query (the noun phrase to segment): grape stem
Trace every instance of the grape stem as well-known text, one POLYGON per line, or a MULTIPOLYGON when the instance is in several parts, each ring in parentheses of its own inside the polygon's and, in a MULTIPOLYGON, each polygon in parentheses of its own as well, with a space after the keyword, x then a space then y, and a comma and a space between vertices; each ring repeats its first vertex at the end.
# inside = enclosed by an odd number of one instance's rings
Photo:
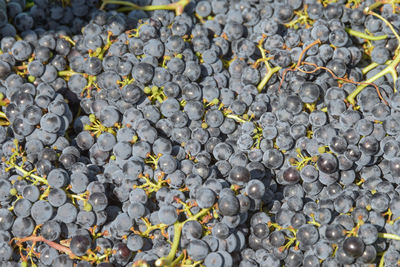
POLYGON ((161 258, 156 261, 156 266, 169 266, 173 267, 174 265, 178 263, 179 262, 174 261, 175 256, 178 249, 183 227, 184 224, 189 221, 196 220, 205 215, 209 212, 210 208, 205 208, 207 209, 203 209, 192 217, 190 217, 186 220, 182 222, 176 222, 174 225, 174 236, 173 241, 170 252, 167 257, 165 257, 161 258))
POLYGON ((379 64, 375 62, 372 62, 372 63, 362 69, 362 74, 364 75, 376 67, 380 65, 379 64))
POLYGON ((274 73, 278 72, 281 68, 282 67, 277 66, 273 68, 272 69, 267 61, 266 64, 267 72, 266 74, 262 80, 258 85, 257 88, 260 93, 270 79, 274 73))
POLYGON ((387 39, 388 37, 388 35, 384 35, 376 36, 368 35, 368 34, 353 30, 354 29, 349 28, 345 28, 346 32, 349 33, 349 34, 363 39, 375 41, 387 39))
POLYGON ((297 62, 295 66, 284 70, 282 74, 282 76, 278 89, 279 92, 280 90, 280 89, 282 85, 285 78, 285 76, 288 71, 294 71, 298 70, 302 63, 302 60, 306 52, 313 46, 321 43, 320 39, 318 39, 313 42, 309 44, 304 48, 300 54, 297 62))
POLYGON ((390 239, 398 241, 400 241, 400 236, 395 234, 385 233, 378 233, 378 237, 381 238, 390 239))
POLYGON ((14 239, 18 242, 15 244, 19 245, 22 243, 30 241, 31 242, 42 242, 53 248, 70 256, 70 258, 79 258, 72 252, 70 248, 46 239, 42 236, 29 236, 24 238, 18 239, 14 239))
POLYGON ((284 25, 288 28, 292 28, 297 29, 299 28, 298 24, 303 25, 305 25, 307 29, 308 28, 314 23, 314 20, 309 18, 309 16, 307 12, 308 5, 306 3, 302 11, 294 11, 294 13, 296 16, 293 20, 288 23, 287 23, 284 25))
POLYGON ((25 170, 20 166, 16 165, 13 165, 10 167, 14 168, 21 173, 22 173, 23 177, 28 177, 28 176, 33 178, 37 181, 42 183, 46 185, 48 185, 48 183, 46 179, 37 175, 34 174, 25 170))
POLYGON ((379 7, 384 4, 391 4, 393 10, 392 11, 394 15, 397 8, 398 10, 398 6, 395 5, 400 3, 400 1, 398 0, 391 0, 385 1, 387 0, 382 0, 380 1, 376 1, 376 2, 365 9, 366 12, 371 11, 379 7))
POLYGON ((384 261, 384 257, 385 253, 384 251, 379 262, 379 267, 384 267, 385 266, 384 261))
POLYGON ((100 11, 104 9, 106 5, 111 4, 115 4, 125 6, 124 8, 119 9, 119 11, 125 11, 140 10, 145 11, 166 10, 171 10, 175 11, 176 15, 178 16, 182 14, 186 5, 191 1, 189 0, 181 0, 177 2, 165 5, 152 5, 140 6, 133 3, 127 1, 115 0, 104 0, 100 8, 100 11))
POLYGON ((147 228, 141 235, 141 236, 146 237, 153 231, 157 229, 161 229, 162 230, 169 226, 165 224, 163 224, 151 225, 147 218, 146 219, 142 218, 142 220, 145 224, 147 228))
POLYGON ((5 121, 0 122, 0 125, 5 126, 11 125, 10 124, 10 123, 5 113, 1 111, 0 112, 0 119, 4 119, 5 121))
POLYGON ((271 78, 274 73, 278 72, 281 68, 282 67, 277 66, 273 68, 272 69, 268 61, 272 58, 266 58, 266 51, 263 49, 262 44, 263 43, 266 36, 263 36, 258 45, 257 46, 260 51, 262 58, 257 61, 265 62, 264 63, 267 71, 264 77, 261 81, 257 86, 257 90, 261 93, 262 90, 271 78))
POLYGON ((70 70, 66 70, 62 71, 59 71, 58 74, 60 76, 65 76, 69 77, 73 75, 79 74, 83 75, 85 74, 77 72, 70 70))

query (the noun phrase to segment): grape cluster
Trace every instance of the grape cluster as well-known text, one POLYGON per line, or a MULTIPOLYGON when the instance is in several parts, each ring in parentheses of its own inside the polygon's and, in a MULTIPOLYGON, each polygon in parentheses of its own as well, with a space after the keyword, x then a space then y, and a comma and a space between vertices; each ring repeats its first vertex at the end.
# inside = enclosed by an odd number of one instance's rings
POLYGON ((9 0, 0 0, 0 267, 11 267, 91 267, 203 266, 207 267, 254 266, 268 267, 395 266, 400 265, 400 96, 397 91, 400 87, 400 5, 398 0, 254 0, 248 1, 212 0, 121 0, 9 0))

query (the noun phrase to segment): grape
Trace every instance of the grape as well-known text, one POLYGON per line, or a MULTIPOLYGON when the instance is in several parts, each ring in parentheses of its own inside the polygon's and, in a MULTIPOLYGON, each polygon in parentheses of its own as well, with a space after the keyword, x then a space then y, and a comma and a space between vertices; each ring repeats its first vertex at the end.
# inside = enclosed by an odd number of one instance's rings
POLYGON ((139 81, 144 84, 148 83, 152 78, 154 74, 154 71, 151 65, 147 63, 140 63, 132 69, 132 76, 139 81))
POLYGON ((115 257, 116 261, 122 263, 122 262, 126 263, 129 259, 131 256, 131 252, 128 248, 124 243, 121 242, 119 243, 113 247, 113 250, 116 251, 116 255, 115 257))
POLYGON ((224 265, 224 258, 220 253, 216 252, 211 252, 213 253, 208 254, 204 261, 205 266, 208 267, 212 266, 219 267, 225 266, 224 265))
POLYGON ((19 217, 17 217, 14 222, 11 230, 14 236, 19 237, 24 237, 28 236, 32 233, 34 228, 34 224, 33 220, 29 217, 25 218, 19 217))
POLYGON ((232 168, 229 174, 230 179, 235 183, 239 184, 243 184, 247 183, 250 179, 250 172, 244 167, 238 166, 236 166, 232 168))
POLYGON ((182 233, 186 235, 187 238, 191 240, 195 240, 201 237, 202 233, 202 227, 200 223, 196 221, 188 221, 183 225, 182 232, 182 233))
POLYGON ((170 225, 174 224, 177 220, 178 218, 178 214, 175 207, 174 207, 170 205, 165 205, 167 206, 162 206, 158 212, 158 216, 160 220, 160 222, 166 224, 170 225))
POLYGON ((300 176, 300 175, 296 168, 292 167, 289 168, 283 172, 283 179, 287 182, 293 184, 299 182, 301 177, 300 176))
POLYGON ((376 250, 373 246, 369 245, 368 244, 365 248, 363 255, 359 258, 361 262, 368 263, 369 263, 373 262, 376 258, 376 250))
POLYGON ((335 75, 339 77, 343 77, 346 73, 346 71, 347 69, 345 64, 342 60, 338 59, 333 59, 327 63, 327 67, 333 71, 335 75))
POLYGON ((91 147, 94 143, 94 139, 91 134, 87 131, 83 131, 79 133, 76 139, 77 145, 80 149, 85 150, 87 150, 91 148, 91 147))
POLYGON ((373 61, 379 64, 383 64, 389 59, 390 55, 389 51, 384 47, 380 46, 375 46, 371 53, 371 57, 372 61, 373 61))
POLYGON ((314 244, 318 241, 319 237, 319 235, 317 229, 312 225, 304 225, 298 229, 298 233, 296 234, 296 238, 298 237, 300 242, 305 245, 309 245, 314 244))
POLYGON ((45 69, 44 65, 38 60, 33 60, 35 61, 30 62, 28 66, 28 70, 29 74, 35 77, 40 77, 44 73, 45 69))
POLYGON ((145 207, 142 203, 136 202, 135 203, 131 203, 128 208, 128 213, 130 217, 134 219, 138 219, 143 216, 144 216, 146 212, 145 207))
POLYGON ((82 256, 86 254, 86 252, 89 248, 91 244, 91 241, 88 236, 81 235, 77 235, 72 237, 70 244, 71 251, 76 255, 78 256, 82 256))
POLYGON ((364 244, 368 245, 372 244, 376 241, 378 232, 375 226, 367 223, 368 224, 364 224, 360 227, 358 236, 361 238, 364 243, 364 244))
POLYGON ((343 249, 345 253, 353 257, 358 257, 362 255, 364 251, 365 247, 364 243, 363 242, 360 238, 356 237, 348 237, 350 238, 346 238, 343 243, 343 249))
POLYGON ((16 215, 23 218, 28 217, 31 213, 31 207, 32 205, 30 201, 25 199, 20 199, 14 204, 14 208, 13 210, 15 215, 16 215))
POLYGON ((23 188, 23 192, 22 193, 23 199, 28 200, 31 202, 35 202, 39 199, 40 193, 39 189, 34 185, 28 185, 23 188))
POLYGON ((55 133, 59 131, 61 127, 62 122, 59 116, 56 115, 51 113, 47 113, 41 118, 40 123, 41 128, 46 131, 51 133, 55 133))
POLYGON ((13 251, 10 245, 5 242, 0 242, 0 250, 1 254, 0 259, 2 262, 8 261, 11 257, 12 255, 12 251, 13 251))
POLYGON ((133 235, 129 235, 127 241, 127 246, 130 250, 135 251, 137 251, 141 249, 144 245, 144 241, 142 237, 141 236, 132 234, 133 235))
POLYGON ((107 206, 108 205, 108 201, 107 197, 104 193, 100 192, 95 192, 90 195, 89 200, 90 203, 93 208, 94 211, 100 211, 104 210, 107 206))
POLYGON ((43 200, 39 200, 32 205, 31 211, 31 215, 33 219, 34 219, 36 223, 41 224, 49 220, 53 215, 53 209, 51 205, 47 202, 43 200))
POLYGON ((226 196, 221 197, 218 202, 218 205, 220 210, 223 215, 232 216, 237 214, 239 210, 239 202, 235 196, 226 195, 226 196))
POLYGON ((13 227, 14 218, 11 212, 6 209, 2 208, 1 210, 0 208, 0 221, 2 222, 0 228, 1 231, 7 230, 11 228, 12 225, 13 227))
POLYGON ((317 163, 319 170, 320 170, 325 173, 330 174, 336 171, 337 167, 337 160, 335 157, 328 153, 323 153, 318 159, 317 163))
POLYGON ((53 262, 54 265, 62 267, 73 267, 73 260, 72 260, 67 256, 69 255, 60 255, 54 259, 53 262))
POLYGON ((283 161, 283 157, 282 153, 278 150, 274 149, 270 149, 264 152, 263 161, 265 165, 267 168, 276 169, 280 167, 282 165, 283 161))
POLYGON ((58 253, 56 249, 49 247, 47 247, 43 249, 40 256, 40 261, 44 264, 49 265, 53 264, 52 263, 59 254, 58 253))
POLYGON ((46 65, 43 74, 39 77, 45 82, 50 83, 54 81, 57 77, 57 70, 54 66, 50 65, 46 65))
POLYGON ((84 173, 76 172, 74 173, 72 173, 70 178, 71 180, 70 182, 72 186, 71 190, 76 193, 81 193, 85 191, 87 186, 89 182, 88 178, 84 173))
POLYGON ((76 207, 69 203, 65 203, 65 204, 59 207, 57 211, 56 219, 57 219, 60 221, 67 223, 71 223, 76 219, 77 213, 76 207))
POLYGON ((171 156, 169 155, 162 155, 159 159, 158 163, 161 170, 166 173, 169 174, 170 174, 176 170, 177 166, 176 160, 171 156))
POLYGON ((16 118, 12 124, 12 128, 15 134, 23 136, 27 136, 33 132, 34 128, 34 126, 29 124, 24 120, 21 118, 16 118))
POLYGON ((52 187, 60 188, 64 186, 68 183, 69 179, 68 174, 65 170, 57 168, 55 168, 50 171, 47 178, 49 185, 52 187))
POLYGON ((373 137, 369 136, 362 138, 359 143, 360 150, 367 155, 374 155, 378 152, 379 148, 379 144, 377 140, 373 137))
POLYGON ((207 245, 204 241, 200 240, 191 240, 188 246, 188 254, 192 259, 196 261, 200 260, 204 260, 207 256, 209 251, 209 249, 207 245))
POLYGON ((250 180, 248 184, 246 186, 246 191, 249 197, 253 198, 254 199, 261 199, 263 196, 265 192, 265 186, 261 181, 257 180, 250 180))
MULTIPOLYGON (((21 41, 16 41, 13 45, 11 49, 11 52, 15 59, 21 61, 27 60, 31 55, 32 53, 32 49, 29 43, 25 42, 27 41, 19 40, 21 41)), ((22 19, 22 17, 18 17, 18 14, 17 17, 15 19, 16 21, 20 19, 22 19)), ((23 13, 21 13, 20 16, 23 16, 23 13)))
POLYGON ((202 188, 196 191, 196 200, 200 208, 210 208, 214 204, 216 200, 216 196, 214 191, 210 189, 206 188, 202 188))
POLYGON ((58 239, 60 237, 61 233, 61 229, 60 224, 55 221, 47 221, 46 224, 45 222, 41 228, 41 233, 45 239, 52 241, 54 241, 58 239))
POLYGON ((330 224, 332 225, 328 225, 325 231, 325 236, 328 240, 332 241, 336 241, 342 239, 344 236, 343 232, 343 228, 341 225, 337 224, 330 224))

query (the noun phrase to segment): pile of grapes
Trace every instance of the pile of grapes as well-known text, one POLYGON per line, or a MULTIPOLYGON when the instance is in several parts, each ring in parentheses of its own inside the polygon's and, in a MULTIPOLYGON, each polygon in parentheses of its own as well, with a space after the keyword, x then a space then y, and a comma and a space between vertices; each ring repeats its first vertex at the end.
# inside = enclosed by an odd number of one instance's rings
POLYGON ((280 267, 340 267, 400 266, 400 92, 400 0, 27 0, 0 0, 0 267, 197 267, 280 267))

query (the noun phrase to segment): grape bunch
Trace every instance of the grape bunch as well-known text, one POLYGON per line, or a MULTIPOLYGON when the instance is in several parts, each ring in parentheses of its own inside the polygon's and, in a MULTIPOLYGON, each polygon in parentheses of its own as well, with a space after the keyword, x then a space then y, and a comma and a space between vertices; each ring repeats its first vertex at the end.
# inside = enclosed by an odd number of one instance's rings
POLYGON ((400 266, 400 113, 400 4, 397 0, 185 0, 0 0, 0 267, 148 267, 152 266, 267 267, 400 266))

